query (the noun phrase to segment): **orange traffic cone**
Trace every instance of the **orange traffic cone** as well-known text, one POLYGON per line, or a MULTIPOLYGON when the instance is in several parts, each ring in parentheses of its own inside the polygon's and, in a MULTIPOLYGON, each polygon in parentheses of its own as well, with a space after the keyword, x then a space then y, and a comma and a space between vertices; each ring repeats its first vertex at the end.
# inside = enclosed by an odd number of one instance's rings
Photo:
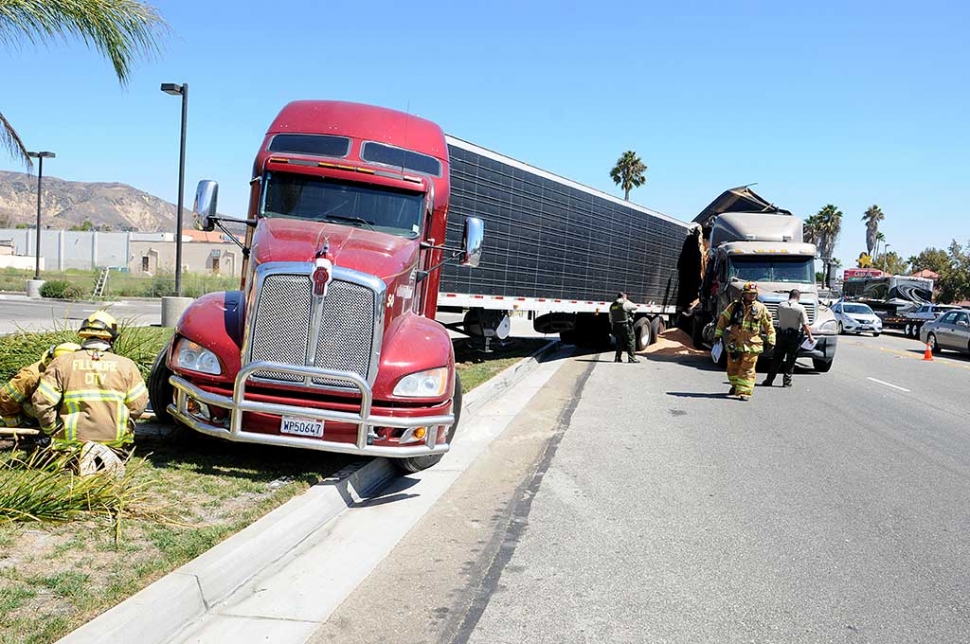
POLYGON ((923 359, 925 361, 933 361, 932 351, 930 345, 929 341, 927 341, 923 359))

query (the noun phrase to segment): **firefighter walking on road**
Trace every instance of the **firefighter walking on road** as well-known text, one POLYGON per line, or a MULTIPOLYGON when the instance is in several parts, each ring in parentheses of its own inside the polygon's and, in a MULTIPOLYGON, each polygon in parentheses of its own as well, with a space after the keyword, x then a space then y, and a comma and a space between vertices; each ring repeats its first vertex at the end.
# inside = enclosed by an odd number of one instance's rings
POLYGON ((727 373, 731 387, 728 395, 737 395, 740 400, 746 401, 752 396, 756 380, 756 365, 759 355, 765 350, 765 341, 770 349, 775 343, 775 331, 771 315, 763 303, 757 300, 758 291, 756 282, 746 282, 743 287, 741 299, 734 301, 726 307, 719 317, 715 334, 716 342, 722 342, 723 335, 727 334, 726 344, 722 349, 727 352, 727 373), (761 334, 766 335, 766 341, 762 340, 761 334))
POLYGON ((627 352, 629 363, 638 363, 635 353, 633 332, 632 328, 633 320, 631 314, 637 309, 637 305, 628 300, 626 293, 619 292, 615 301, 611 305, 609 311, 612 333, 616 340, 616 350, 614 362, 620 363, 623 352, 627 352))
POLYGON ((43 433, 53 439, 56 446, 76 446, 93 443, 115 448, 124 448, 133 442, 132 422, 141 415, 147 404, 147 390, 138 368, 131 359, 111 353, 113 345, 118 336, 118 324, 110 314, 100 311, 88 316, 78 333, 83 339, 80 350, 54 359, 44 372, 33 398, 33 404, 43 433))
POLYGON ((53 345, 47 349, 41 359, 20 369, 8 383, 0 389, 0 414, 4 426, 11 428, 21 427, 25 423, 31 423, 36 417, 31 400, 46 367, 56 358, 62 355, 80 350, 81 346, 71 341, 57 345, 53 345))

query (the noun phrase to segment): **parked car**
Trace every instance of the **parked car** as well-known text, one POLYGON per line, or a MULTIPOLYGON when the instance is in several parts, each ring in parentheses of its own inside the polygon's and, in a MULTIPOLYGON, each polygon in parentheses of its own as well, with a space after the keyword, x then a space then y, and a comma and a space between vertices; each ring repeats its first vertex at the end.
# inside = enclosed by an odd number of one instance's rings
POLYGON ((947 312, 935 320, 924 323, 920 330, 920 337, 921 341, 928 343, 932 351, 937 354, 944 349, 953 350, 965 353, 970 353, 970 310, 958 309, 947 312))
POLYGON ((947 311, 961 308, 953 305, 931 304, 925 304, 904 316, 907 320, 904 329, 904 333, 907 337, 916 338, 920 338, 920 327, 926 322, 934 320, 947 311))
POLYGON ((851 333, 860 334, 864 332, 872 333, 873 337, 878 337, 882 331, 882 321, 868 305, 856 302, 841 301, 833 304, 832 309, 838 323, 839 333, 851 333))

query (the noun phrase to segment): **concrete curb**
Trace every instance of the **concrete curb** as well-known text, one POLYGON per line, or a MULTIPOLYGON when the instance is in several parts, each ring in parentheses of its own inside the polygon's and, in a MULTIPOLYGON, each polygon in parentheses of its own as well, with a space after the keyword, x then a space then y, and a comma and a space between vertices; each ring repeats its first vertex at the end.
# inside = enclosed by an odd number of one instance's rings
POLYGON ((67 644, 118 642, 162 643, 170 640, 183 628, 268 566, 283 556, 349 506, 374 493, 397 473, 387 459, 375 459, 363 465, 351 466, 276 509, 243 530, 119 604, 60 640, 67 644))
POLYGON ((466 417, 474 414, 481 407, 510 388, 538 366, 539 361, 553 351, 559 344, 559 339, 552 339, 530 356, 509 367, 470 392, 463 397, 462 414, 466 417))
MULTIPOLYGON (((141 644, 161 644, 169 641, 182 630, 263 570, 283 557, 307 538, 352 505, 375 493, 398 473, 388 459, 373 459, 365 464, 352 465, 279 507, 246 528, 59 640, 63 644, 101 644, 137 642, 141 644)), ((464 396, 462 413, 466 419, 488 402, 510 388, 538 366, 540 359, 552 352, 559 340, 551 340, 536 352, 501 372, 464 396)))

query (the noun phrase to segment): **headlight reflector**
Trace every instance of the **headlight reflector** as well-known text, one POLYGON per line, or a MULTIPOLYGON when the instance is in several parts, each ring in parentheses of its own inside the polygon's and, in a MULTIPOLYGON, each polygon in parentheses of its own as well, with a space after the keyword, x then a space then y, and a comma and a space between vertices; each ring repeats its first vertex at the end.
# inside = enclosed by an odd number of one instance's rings
POLYGON ((222 371, 221 365, 216 355, 195 342, 183 338, 177 343, 175 351, 175 364, 180 368, 213 375, 220 375, 222 371))
POLYGON ((441 397, 445 392, 448 381, 448 370, 445 366, 408 375, 401 379, 394 388, 393 395, 403 397, 428 398, 441 397))

